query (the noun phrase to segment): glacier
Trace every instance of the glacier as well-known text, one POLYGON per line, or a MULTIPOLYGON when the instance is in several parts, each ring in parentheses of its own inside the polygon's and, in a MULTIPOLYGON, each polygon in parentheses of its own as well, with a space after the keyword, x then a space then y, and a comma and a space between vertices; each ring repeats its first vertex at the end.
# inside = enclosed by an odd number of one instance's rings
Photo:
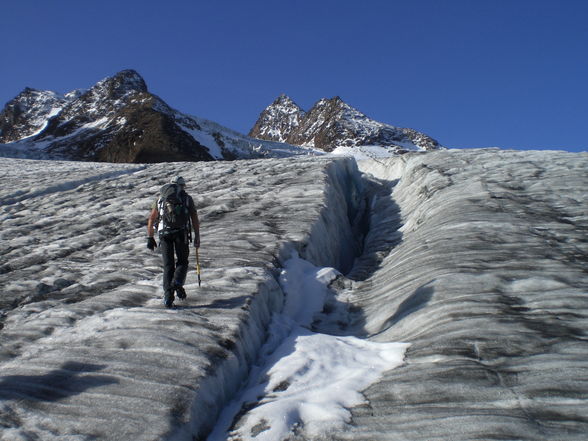
POLYGON ((469 440, 474 439, 583 440, 588 430, 588 348, 587 341, 588 273, 588 153, 514 152, 493 149, 416 153, 364 160, 329 156, 199 163, 121 164, 1 159, 0 229, 0 440, 115 440, 270 439, 311 440, 469 440), (179 173, 186 179, 201 219, 202 287, 191 270, 187 280, 188 299, 171 312, 161 306, 161 266, 158 255, 145 249, 146 216, 160 186, 179 173))

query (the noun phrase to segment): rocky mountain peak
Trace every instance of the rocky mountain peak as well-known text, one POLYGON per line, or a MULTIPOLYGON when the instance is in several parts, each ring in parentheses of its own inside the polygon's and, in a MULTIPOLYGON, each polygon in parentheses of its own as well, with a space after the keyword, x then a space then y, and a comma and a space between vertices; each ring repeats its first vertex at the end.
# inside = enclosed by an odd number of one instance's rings
POLYGON ((67 100, 64 97, 54 92, 48 91, 43 91, 27 87, 20 93, 20 94, 8 103, 7 103, 6 108, 12 108, 17 113, 26 113, 35 107, 44 106, 51 107, 62 104, 67 100))
POLYGON ((315 118, 320 116, 321 119, 327 120, 334 122, 341 120, 347 116, 365 116, 342 100, 338 95, 332 98, 324 98, 318 101, 311 109, 308 113, 310 118, 312 114, 315 118))
MULTIPOLYGON (((149 93, 144 79, 134 70, 124 70, 100 81, 87 90, 75 90, 63 96, 52 92, 38 91, 28 88, 7 105, 0 115, 0 143, 20 143, 20 149, 29 147, 49 158, 119 162, 147 162, 197 160, 212 160, 209 150, 178 126, 174 111, 159 98, 149 93)), ((12 148, 17 151, 16 145, 12 148)))
POLYGON ((18 95, 6 104, 0 115, 0 143, 10 142, 31 136, 39 132, 43 128, 46 123, 47 119, 59 112, 67 102, 68 98, 51 91, 43 91, 27 87, 18 95))
POLYGON ((431 150, 441 148, 440 144, 432 138, 413 129, 399 128, 373 120, 358 110, 348 104, 339 96, 331 98, 321 98, 307 113, 297 106, 296 112, 289 113, 284 111, 281 106, 288 102, 293 102, 289 97, 282 95, 262 112, 250 135, 260 139, 275 140, 301 146, 313 147, 327 151, 331 151, 339 147, 351 147, 365 145, 376 145, 390 148, 399 153, 409 150, 431 150), (292 114, 296 115, 296 123, 292 124, 292 114))
POLYGON ((295 107, 299 108, 289 96, 285 94, 281 94, 270 106, 276 107, 277 106, 291 107, 295 107))
POLYGON ((147 85, 141 75, 134 70, 128 69, 120 72, 99 82, 91 88, 89 92, 104 94, 110 98, 117 99, 122 97, 129 93, 148 93, 147 85))
POLYGON ((342 100, 340 96, 336 96, 332 98, 323 98, 318 101, 314 106, 315 107, 329 106, 330 107, 339 107, 346 106, 346 103, 342 100))
POLYGON ((92 122, 101 121, 105 124, 109 121, 114 121, 120 112, 134 102, 140 102, 153 101, 152 97, 148 92, 147 86, 143 78, 136 71, 128 69, 100 81, 86 91, 74 91, 67 94, 69 98, 63 108, 56 117, 51 120, 47 127, 39 136, 43 137, 52 136, 62 136, 92 122))
POLYGON ((383 123, 379 123, 371 119, 361 112, 344 101, 338 96, 329 99, 325 98, 318 101, 308 113, 313 114, 315 119, 317 118, 325 121, 326 124, 337 124, 343 127, 360 130, 366 126, 377 124, 384 125, 383 123))
POLYGON ((305 117, 305 113, 291 98, 284 94, 282 94, 260 114, 257 122, 249 133, 249 136, 262 139, 281 142, 285 142, 288 133, 296 129, 300 124, 301 120, 305 117))
POLYGON ((269 106, 264 110, 265 113, 273 118, 281 118, 285 117, 287 118, 293 115, 295 115, 297 120, 299 116, 303 116, 305 112, 294 102, 291 98, 284 94, 282 94, 269 106))
POLYGON ((108 77, 98 82, 88 90, 78 95, 64 111, 64 115, 68 118, 85 118, 83 115, 105 114, 114 112, 126 105, 131 97, 148 94, 147 86, 143 78, 134 70, 124 70, 111 77, 108 77))
POLYGON ((253 158, 317 153, 305 147, 331 151, 339 147, 384 146, 392 153, 408 150, 428 150, 440 147, 437 141, 415 130, 398 128, 372 120, 348 104, 339 96, 320 99, 307 113, 286 94, 279 95, 262 113, 247 137, 212 122, 184 114, 170 107, 160 98, 149 92, 145 80, 134 70, 128 68, 100 81, 86 90, 75 90, 64 95, 53 92, 26 88, 0 111, 0 155, 31 155, 36 158, 122 162, 192 161, 218 159, 253 158))

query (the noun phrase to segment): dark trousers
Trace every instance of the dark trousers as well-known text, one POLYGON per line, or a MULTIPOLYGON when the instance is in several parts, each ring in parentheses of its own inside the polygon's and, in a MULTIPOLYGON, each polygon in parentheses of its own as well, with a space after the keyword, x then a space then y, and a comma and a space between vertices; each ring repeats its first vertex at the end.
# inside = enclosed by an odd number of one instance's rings
POLYGON ((187 233, 185 230, 179 232, 170 234, 160 237, 160 248, 162 256, 164 273, 163 278, 163 286, 165 299, 174 300, 174 286, 177 285, 183 286, 188 270, 189 244, 187 233))

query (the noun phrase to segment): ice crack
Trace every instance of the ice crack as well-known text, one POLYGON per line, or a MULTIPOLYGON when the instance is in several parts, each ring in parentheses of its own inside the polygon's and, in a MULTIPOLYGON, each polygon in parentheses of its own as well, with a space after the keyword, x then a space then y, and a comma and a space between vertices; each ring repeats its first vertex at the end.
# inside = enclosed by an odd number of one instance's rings
POLYGON ((402 364, 407 343, 377 343, 351 336, 337 336, 309 330, 314 316, 322 310, 328 296, 333 295, 328 285, 340 275, 335 269, 317 267, 295 254, 286 262, 280 277, 280 284, 286 295, 286 302, 282 313, 274 315, 270 324, 268 340, 262 348, 258 360, 240 397, 232 402, 222 413, 216 428, 208 441, 231 439, 277 440, 286 438, 289 434, 303 431, 305 436, 314 437, 323 436, 331 430, 341 427, 350 422, 349 408, 362 404, 365 400, 361 392, 380 377, 383 372, 402 364))

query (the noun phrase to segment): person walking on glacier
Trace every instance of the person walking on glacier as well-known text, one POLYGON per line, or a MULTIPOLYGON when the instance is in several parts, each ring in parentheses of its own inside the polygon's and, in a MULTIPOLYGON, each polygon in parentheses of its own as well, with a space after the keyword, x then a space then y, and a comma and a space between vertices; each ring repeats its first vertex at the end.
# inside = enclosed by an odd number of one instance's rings
POLYGON ((196 208, 192 197, 185 192, 185 181, 181 176, 177 176, 161 188, 158 199, 153 203, 147 226, 147 248, 154 251, 157 246, 154 235, 157 229, 160 242, 159 247, 161 251, 163 264, 163 274, 164 305, 168 308, 173 308, 174 291, 181 300, 186 299, 186 293, 183 287, 188 270, 188 262, 190 243, 192 239, 192 228, 194 233, 193 244, 197 250, 200 246, 199 221, 196 208))

